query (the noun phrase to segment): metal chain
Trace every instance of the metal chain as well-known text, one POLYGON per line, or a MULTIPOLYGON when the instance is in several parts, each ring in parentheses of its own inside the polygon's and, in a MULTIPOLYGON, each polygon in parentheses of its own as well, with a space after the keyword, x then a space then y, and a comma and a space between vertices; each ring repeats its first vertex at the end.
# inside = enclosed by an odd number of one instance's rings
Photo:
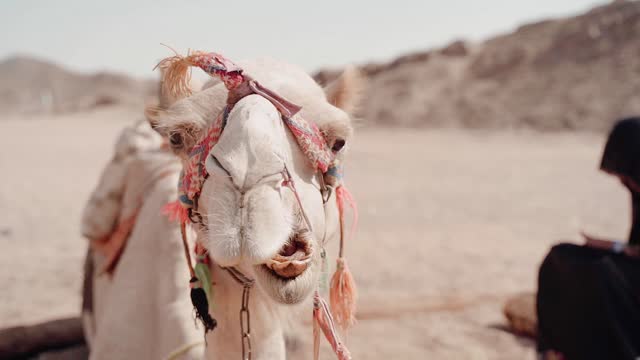
POLYGON ((252 358, 251 336, 250 317, 249 303, 250 297, 250 291, 254 284, 254 280, 250 279, 234 267, 225 267, 224 269, 231 275, 234 280, 243 286, 243 290, 241 308, 239 314, 240 318, 241 332, 242 360, 251 360, 252 358))
POLYGON ((240 312, 241 335, 242 347, 242 360, 251 360, 252 356, 251 339, 250 315, 249 306, 250 289, 251 289, 251 285, 244 285, 243 289, 242 302, 242 306, 240 312))

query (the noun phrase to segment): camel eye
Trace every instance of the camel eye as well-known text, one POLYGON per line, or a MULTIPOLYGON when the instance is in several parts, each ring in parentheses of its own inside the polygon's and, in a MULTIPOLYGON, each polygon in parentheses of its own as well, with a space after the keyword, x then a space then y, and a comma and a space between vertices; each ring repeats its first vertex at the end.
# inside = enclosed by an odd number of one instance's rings
POLYGON ((181 134, 179 133, 172 133, 169 137, 169 141, 171 146, 174 148, 178 148, 182 147, 183 143, 183 139, 181 134))
POLYGON ((343 139, 337 139, 334 143, 332 147, 332 151, 337 153, 338 152, 342 150, 346 144, 346 141, 343 139))

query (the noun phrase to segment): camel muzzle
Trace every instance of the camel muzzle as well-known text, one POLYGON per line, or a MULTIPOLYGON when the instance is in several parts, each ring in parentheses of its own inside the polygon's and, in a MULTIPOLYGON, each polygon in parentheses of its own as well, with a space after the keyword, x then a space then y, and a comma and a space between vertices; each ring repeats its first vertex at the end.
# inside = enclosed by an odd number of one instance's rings
POLYGON ((295 233, 281 249, 278 254, 269 260, 266 265, 275 275, 285 279, 290 279, 295 278, 303 273, 309 266, 312 259, 313 251, 308 232, 295 233))

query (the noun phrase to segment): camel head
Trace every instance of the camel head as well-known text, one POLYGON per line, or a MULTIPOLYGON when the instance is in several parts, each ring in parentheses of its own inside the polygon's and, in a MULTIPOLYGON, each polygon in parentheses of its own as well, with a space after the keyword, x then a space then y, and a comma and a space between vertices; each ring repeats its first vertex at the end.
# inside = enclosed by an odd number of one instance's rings
MULTIPOLYGON (((209 153, 205 163, 209 176, 204 182, 197 209, 204 225, 198 232, 199 240, 207 249, 214 263, 223 267, 234 266, 255 279, 258 286, 276 302, 290 304, 299 303, 309 295, 315 286, 319 275, 321 242, 337 235, 339 226, 335 201, 329 201, 325 209, 321 193, 321 178, 301 149, 274 105, 262 96, 253 94, 239 100, 230 112, 219 140, 209 153), (285 166, 291 175, 312 229, 308 229, 303 214, 291 188, 284 183, 283 172, 285 166)), ((273 59, 240 63, 244 72, 278 95, 302 107, 301 114, 304 119, 314 122, 322 131, 329 146, 340 157, 344 157, 351 140, 353 131, 351 116, 359 100, 361 79, 356 69, 348 69, 336 80, 323 89, 300 68, 273 59)), ((186 161, 190 150, 205 134, 211 121, 220 113, 226 101, 227 91, 222 83, 214 82, 203 90, 176 102, 166 109, 148 109, 147 116, 155 128, 166 137, 175 153, 186 161)))

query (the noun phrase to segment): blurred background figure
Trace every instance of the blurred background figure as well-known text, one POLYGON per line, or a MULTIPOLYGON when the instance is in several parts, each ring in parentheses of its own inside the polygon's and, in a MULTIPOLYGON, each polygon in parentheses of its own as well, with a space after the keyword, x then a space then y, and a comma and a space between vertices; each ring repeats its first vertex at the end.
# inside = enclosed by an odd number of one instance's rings
POLYGON ((601 162, 601 170, 619 179, 631 194, 632 212, 631 230, 627 242, 600 239, 585 234, 586 244, 582 246, 567 243, 554 246, 541 265, 537 300, 538 322, 538 349, 543 359, 552 359, 557 351, 568 359, 621 359, 636 360, 640 355, 640 118, 628 118, 618 122, 610 133, 601 162))
POLYGON ((176 196, 176 184, 181 164, 148 122, 143 120, 123 130, 116 143, 113 157, 105 167, 98 183, 84 209, 81 225, 82 234, 91 242, 86 261, 83 295, 83 323, 86 339, 90 349, 90 359, 96 360, 117 358, 162 359, 181 349, 185 350, 174 359, 200 359, 203 355, 201 333, 193 324, 191 313, 183 310, 190 308, 189 290, 182 251, 178 225, 162 214, 162 207, 176 196))

